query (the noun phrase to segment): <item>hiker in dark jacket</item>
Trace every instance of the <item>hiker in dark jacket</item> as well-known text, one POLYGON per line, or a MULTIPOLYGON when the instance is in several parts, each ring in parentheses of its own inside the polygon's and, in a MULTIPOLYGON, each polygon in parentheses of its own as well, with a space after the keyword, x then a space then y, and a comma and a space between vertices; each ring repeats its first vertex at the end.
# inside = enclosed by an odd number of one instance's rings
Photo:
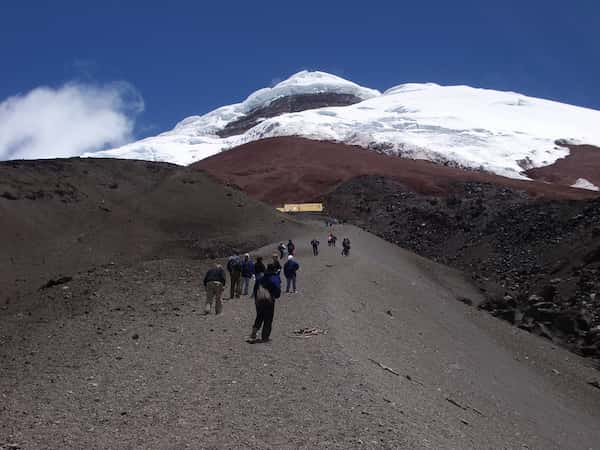
POLYGON ((233 299, 235 297, 240 297, 241 289, 241 261, 239 256, 236 251, 233 256, 230 257, 227 264, 227 268, 230 275, 231 282, 230 289, 230 299, 233 299))
POLYGON ((248 291, 249 285, 251 279, 254 275, 254 262, 250 258, 250 254, 246 253, 241 263, 241 273, 242 281, 241 285, 242 295, 248 295, 248 291))
POLYGON ((342 242, 342 247, 343 247, 342 251, 342 255, 347 256, 349 255, 350 247, 350 241, 348 238, 344 238, 342 242))
POLYGON ((296 274, 299 269, 299 264, 295 261, 293 256, 289 254, 288 259, 283 268, 286 279, 286 293, 290 293, 290 287, 292 287, 294 293, 296 293, 296 274))
POLYGON ((274 312, 275 300, 281 296, 281 282, 278 273, 267 270, 263 277, 256 282, 253 295, 255 299, 256 313, 256 318, 251 333, 246 342, 253 343, 257 342, 257 336, 258 330, 262 328, 261 336, 263 342, 269 342, 274 312))
POLYGON ((208 270, 204 278, 204 284, 206 291, 206 301, 204 310, 204 314, 210 314, 212 303, 215 302, 215 314, 220 314, 222 311, 222 304, 221 297, 226 281, 225 276, 225 272, 220 264, 215 264, 214 267, 208 270))
POLYGON ((263 262, 263 257, 259 255, 256 259, 256 262, 254 266, 254 272, 256 279, 257 279, 261 278, 264 274, 266 270, 266 268, 263 262))
POLYGON ((316 256, 318 255, 318 248, 320 243, 316 238, 311 241, 311 245, 313 250, 313 255, 316 256))
POLYGON ((293 243, 291 239, 290 239, 287 244, 287 248, 288 256, 293 256, 294 254, 295 249, 295 245, 293 243))
POLYGON ((255 281, 253 289, 253 293, 256 288, 257 283, 264 274, 266 270, 265 265, 264 265, 262 256, 258 256, 254 265, 254 269, 255 281))
POLYGON ((272 258, 272 262, 268 264, 266 272, 276 272, 278 275, 282 268, 277 254, 273 254, 272 258))

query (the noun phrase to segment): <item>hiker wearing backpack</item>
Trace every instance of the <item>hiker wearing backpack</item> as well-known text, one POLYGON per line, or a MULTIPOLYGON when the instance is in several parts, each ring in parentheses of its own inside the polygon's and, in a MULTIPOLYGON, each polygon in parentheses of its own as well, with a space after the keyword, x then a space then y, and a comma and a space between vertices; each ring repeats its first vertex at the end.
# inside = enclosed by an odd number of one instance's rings
POLYGON ((294 254, 295 249, 295 245, 293 243, 291 239, 290 239, 287 244, 287 250, 288 256, 293 256, 294 254))
POLYGON ((289 254, 288 259, 284 265, 284 274, 286 278, 286 293, 289 293, 291 287, 293 289, 293 293, 296 293, 296 274, 299 269, 299 264, 295 261, 293 256, 289 254))
POLYGON ((318 249, 320 242, 315 238, 311 241, 311 245, 313 250, 313 255, 316 256, 318 255, 318 249))
POLYGON ((342 255, 344 256, 348 256, 349 255, 350 247, 350 241, 348 238, 344 238, 342 242, 342 247, 343 247, 342 251, 342 255))
POLYGON ((210 313, 213 301, 215 304, 215 314, 219 315, 222 311, 222 303, 221 298, 224 288, 226 282, 224 270, 220 264, 215 263, 214 267, 208 270, 204 278, 204 284, 206 291, 206 301, 204 311, 205 315, 210 313))
POLYGON ((233 299, 235 297, 240 298, 241 288, 240 282, 241 280, 241 263, 240 258, 237 252, 234 252, 234 255, 229 258, 227 265, 227 269, 230 275, 230 299, 233 299))
POLYGON ((254 262, 250 258, 250 254, 246 253, 241 263, 241 285, 242 295, 248 295, 248 291, 249 285, 251 279, 254 275, 254 262))
POLYGON ((271 270, 274 268, 270 263, 267 270, 261 279, 256 282, 253 295, 255 299, 256 313, 256 318, 252 330, 251 335, 247 338, 247 342, 252 343, 259 342, 257 339, 257 333, 262 326, 261 334, 262 342, 269 342, 274 314, 275 300, 281 296, 281 281, 277 272, 271 270))
POLYGON ((279 274, 282 268, 277 254, 275 252, 272 256, 272 262, 268 264, 266 271, 273 272, 279 274))
POLYGON ((277 249, 279 252, 279 258, 282 259, 284 258, 285 253, 287 249, 286 245, 282 242, 278 245, 277 249))

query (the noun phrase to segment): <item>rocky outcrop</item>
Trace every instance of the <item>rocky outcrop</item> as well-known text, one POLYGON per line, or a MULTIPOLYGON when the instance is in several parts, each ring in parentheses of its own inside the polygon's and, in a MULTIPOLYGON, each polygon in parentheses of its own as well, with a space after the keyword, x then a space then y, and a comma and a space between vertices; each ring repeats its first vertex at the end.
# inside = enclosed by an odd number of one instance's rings
POLYGON ((222 130, 217 133, 221 138, 242 134, 256 125, 262 120, 266 118, 276 117, 282 114, 297 112, 325 107, 346 106, 360 102, 362 99, 353 95, 340 93, 328 92, 323 93, 295 95, 279 98, 273 101, 266 106, 255 109, 243 117, 227 124, 222 130))
POLYGON ((583 180, 588 182, 592 186, 600 187, 600 148, 588 145, 574 145, 561 141, 557 141, 557 145, 568 148, 570 152, 566 157, 558 160, 553 164, 544 167, 534 168, 526 171, 526 175, 532 179, 549 183, 559 184, 570 186, 576 184, 577 180, 583 180))

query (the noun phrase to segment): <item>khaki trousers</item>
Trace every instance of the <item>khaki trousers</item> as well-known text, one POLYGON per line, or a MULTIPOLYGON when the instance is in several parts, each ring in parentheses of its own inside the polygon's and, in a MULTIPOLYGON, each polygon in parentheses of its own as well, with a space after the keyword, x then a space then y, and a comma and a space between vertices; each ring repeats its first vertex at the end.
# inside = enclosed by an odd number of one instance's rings
POLYGON ((209 281, 206 286, 206 296, 205 313, 210 313, 213 300, 215 303, 215 314, 220 314, 222 311, 222 302, 221 298, 223 291, 224 286, 221 282, 217 281, 209 281))

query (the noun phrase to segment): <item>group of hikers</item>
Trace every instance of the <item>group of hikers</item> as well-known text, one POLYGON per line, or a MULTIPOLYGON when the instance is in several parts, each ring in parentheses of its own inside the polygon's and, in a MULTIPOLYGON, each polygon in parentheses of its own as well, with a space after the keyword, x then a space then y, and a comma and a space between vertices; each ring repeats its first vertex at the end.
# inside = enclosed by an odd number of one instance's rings
MULTIPOLYGON (((350 241, 347 237, 343 239, 342 244, 342 254, 343 256, 347 256, 349 255, 350 247, 350 241)), ((328 236, 328 246, 332 247, 336 247, 337 238, 331 231, 328 236)), ((318 253, 318 249, 315 254, 315 248, 313 243, 313 251, 316 256, 318 253)), ((318 245, 318 241, 316 241, 317 243, 317 247, 318 245)))
MULTIPOLYGON (((269 341, 274 314, 275 300, 281 296, 281 273, 282 269, 286 280, 286 293, 293 294, 297 292, 296 279, 300 266, 295 257, 295 246, 291 239, 286 244, 280 243, 277 247, 278 253, 273 253, 271 261, 265 266, 262 256, 257 256, 255 262, 247 252, 242 258, 236 251, 228 260, 226 266, 230 281, 230 299, 238 298, 249 295, 250 282, 254 279, 251 295, 255 299, 256 315, 251 334, 246 341, 252 343, 269 341), (261 330, 261 341, 257 337, 257 332, 261 330), (279 260, 286 260, 282 268, 279 260)), ((206 301, 203 314, 210 314, 213 302, 215 306, 215 314, 221 314, 223 307, 222 296, 226 283, 226 275, 225 270, 221 264, 215 263, 214 267, 208 270, 204 278, 204 284, 206 291, 206 301)), ((344 237, 342 255, 348 256, 351 241, 344 237)), ((313 255, 318 256, 319 241, 315 238, 310 243, 313 250, 313 255)))

